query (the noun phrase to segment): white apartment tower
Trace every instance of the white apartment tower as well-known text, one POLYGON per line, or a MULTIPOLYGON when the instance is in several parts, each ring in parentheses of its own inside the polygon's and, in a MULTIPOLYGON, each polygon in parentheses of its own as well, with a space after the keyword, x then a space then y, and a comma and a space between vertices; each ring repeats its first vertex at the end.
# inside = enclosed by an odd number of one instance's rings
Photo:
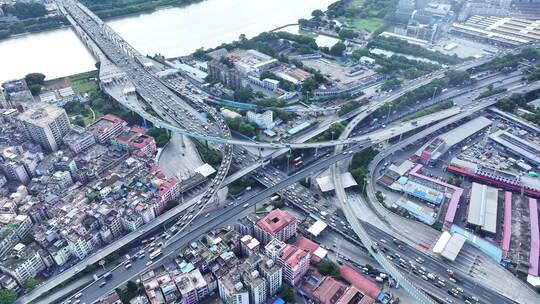
POLYGON ((33 105, 24 112, 19 115, 18 119, 23 125, 29 139, 39 144, 45 149, 49 151, 54 151, 58 150, 58 146, 62 143, 62 139, 70 130, 70 124, 69 119, 64 109, 59 107, 44 103, 38 103, 33 105))

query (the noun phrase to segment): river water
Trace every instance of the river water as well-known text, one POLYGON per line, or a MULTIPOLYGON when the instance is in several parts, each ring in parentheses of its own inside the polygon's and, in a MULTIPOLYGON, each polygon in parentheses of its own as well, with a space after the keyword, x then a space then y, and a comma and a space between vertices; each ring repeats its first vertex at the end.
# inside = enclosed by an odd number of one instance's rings
MULTIPOLYGON (((183 7, 167 8, 150 13, 117 18, 106 22, 134 47, 144 54, 154 55, 158 53, 170 57, 186 55, 201 47, 210 48, 238 39, 240 34, 245 34, 248 38, 282 25, 296 23, 299 18, 308 18, 314 9, 324 9, 335 0, 208 0, 183 7)), ((15 78, 20 78, 31 72, 41 72, 51 79, 94 69, 94 59, 70 28, 66 28, 21 36, 0 41, 0 82, 15 78)), ((318 37, 317 41, 324 45, 334 42, 326 37, 318 37)))

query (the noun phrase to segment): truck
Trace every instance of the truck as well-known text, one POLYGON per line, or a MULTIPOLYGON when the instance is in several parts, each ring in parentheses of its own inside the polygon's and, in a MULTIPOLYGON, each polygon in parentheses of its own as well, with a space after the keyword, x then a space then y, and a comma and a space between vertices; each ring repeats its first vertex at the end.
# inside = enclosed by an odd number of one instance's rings
POLYGON ((272 196, 270 199, 271 201, 275 201, 279 199, 280 198, 279 195, 274 195, 276 196, 272 196))
POLYGON ((435 276, 433 273, 428 273, 427 276, 430 280, 435 280, 436 277, 435 276))
POLYGON ((151 252, 149 256, 150 260, 152 260, 158 256, 161 255, 161 249, 157 249, 155 250, 152 252, 151 252))

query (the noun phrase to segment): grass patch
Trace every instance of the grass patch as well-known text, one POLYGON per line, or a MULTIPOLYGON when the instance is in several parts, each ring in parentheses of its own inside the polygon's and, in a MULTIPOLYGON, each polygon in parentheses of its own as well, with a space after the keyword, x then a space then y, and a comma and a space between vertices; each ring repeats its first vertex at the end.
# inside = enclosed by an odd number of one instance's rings
POLYGON ((381 19, 373 17, 369 17, 365 18, 347 18, 346 21, 351 27, 357 30, 364 30, 370 32, 374 32, 384 24, 384 21, 381 19))
POLYGON ((76 75, 68 76, 68 79, 73 89, 77 92, 81 94, 88 93, 97 90, 98 88, 97 84, 95 80, 91 80, 91 78, 97 78, 97 71, 91 71, 89 72, 81 73, 76 75))

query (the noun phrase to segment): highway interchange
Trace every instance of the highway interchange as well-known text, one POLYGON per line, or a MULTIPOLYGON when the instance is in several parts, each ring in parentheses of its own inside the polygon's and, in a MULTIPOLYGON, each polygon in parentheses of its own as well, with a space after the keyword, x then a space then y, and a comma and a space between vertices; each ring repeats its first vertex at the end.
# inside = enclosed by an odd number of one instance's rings
MULTIPOLYGON (((337 168, 336 163, 345 160, 350 160, 352 154, 374 144, 449 117, 446 124, 459 120, 480 110, 496 102, 495 98, 461 109, 454 108, 447 112, 439 113, 440 117, 426 119, 417 125, 396 125, 397 127, 349 138, 355 127, 371 112, 386 103, 413 89, 444 75, 444 71, 437 72, 423 78, 410 82, 394 93, 374 101, 369 104, 346 115, 343 119, 354 118, 342 139, 319 143, 262 143, 233 139, 218 113, 195 96, 187 96, 196 102, 189 105, 169 89, 188 95, 188 91, 182 91, 181 86, 163 84, 140 66, 141 60, 140 55, 126 46, 119 49, 117 43, 125 43, 108 30, 105 36, 99 29, 101 25, 91 16, 73 1, 65 1, 65 8, 78 24, 99 46, 109 59, 129 74, 140 96, 154 107, 168 122, 145 115, 148 119, 158 125, 180 133, 199 138, 225 144, 224 160, 215 178, 208 186, 209 191, 196 196, 170 213, 162 223, 180 215, 184 216, 184 221, 180 221, 186 229, 169 239, 163 247, 162 260, 199 235, 201 228, 205 231, 226 223, 244 213, 244 204, 251 206, 277 192, 289 201, 305 211, 313 212, 310 200, 314 205, 317 201, 308 190, 300 186, 296 182, 329 167, 337 168), (268 159, 259 159, 240 148, 232 148, 232 144, 262 148, 280 149, 273 153, 270 158, 274 158, 294 148, 314 148, 335 147, 335 153, 324 156, 312 164, 292 175, 288 176, 271 167, 259 171, 252 176, 268 188, 241 201, 235 205, 212 213, 207 217, 197 217, 218 189, 242 175, 237 172, 227 178, 227 172, 234 158, 246 158, 248 173, 268 163, 268 159), (202 108, 213 116, 215 124, 202 119, 195 108, 202 108), (197 212, 186 222, 190 207, 197 212), (344 144, 355 144, 343 153, 344 144), (127 58, 123 52, 127 52, 134 60, 127 58), (190 117, 187 122, 178 117, 190 117), (202 196, 204 203, 197 203, 202 196), (181 115, 175 111, 185 111, 181 115), (107 51, 107 45, 112 48, 107 51)), ((146 257, 134 262, 130 269, 117 268, 118 275, 114 275, 106 288, 100 288, 94 283, 85 290, 83 297, 86 302, 90 303, 106 292, 145 271, 149 265, 146 257)), ((346 202, 346 196, 341 199, 340 189, 337 193, 338 200, 346 212, 347 219, 357 234, 364 235, 365 243, 370 251, 371 239, 379 240, 383 238, 390 240, 379 228, 362 224, 356 226, 355 213, 346 202)), ((374 256, 380 256, 378 261, 391 270, 396 278, 411 277, 402 281, 405 285, 415 275, 411 272, 393 270, 395 266, 386 256, 376 252, 369 252, 374 256)), ((463 282, 463 288, 473 289, 485 303, 498 303, 493 300, 501 300, 500 295, 478 287, 476 284, 463 282)), ((120 243, 120 247, 127 244, 152 230, 158 223, 143 229, 120 243)), ((433 301, 420 290, 416 296, 417 288, 409 284, 409 290, 419 302, 430 303, 433 301)), ((435 262, 428 261, 427 266, 431 266, 437 274, 443 276, 445 269, 439 261, 435 262)), ((460 65, 455 69, 466 69, 485 62, 490 58, 475 61, 460 65)), ((433 287, 427 281, 415 279, 415 284, 432 292, 433 287)), ((97 262, 108 253, 103 249, 98 252, 93 261, 87 260, 87 265, 97 262)), ((413 258, 417 253, 411 248, 409 257, 413 258)), ((77 268, 67 275, 72 275, 83 269, 77 268)), ((442 298, 441 292, 436 291, 438 297, 442 298)), ((333 169, 335 177, 337 169, 333 169)))

